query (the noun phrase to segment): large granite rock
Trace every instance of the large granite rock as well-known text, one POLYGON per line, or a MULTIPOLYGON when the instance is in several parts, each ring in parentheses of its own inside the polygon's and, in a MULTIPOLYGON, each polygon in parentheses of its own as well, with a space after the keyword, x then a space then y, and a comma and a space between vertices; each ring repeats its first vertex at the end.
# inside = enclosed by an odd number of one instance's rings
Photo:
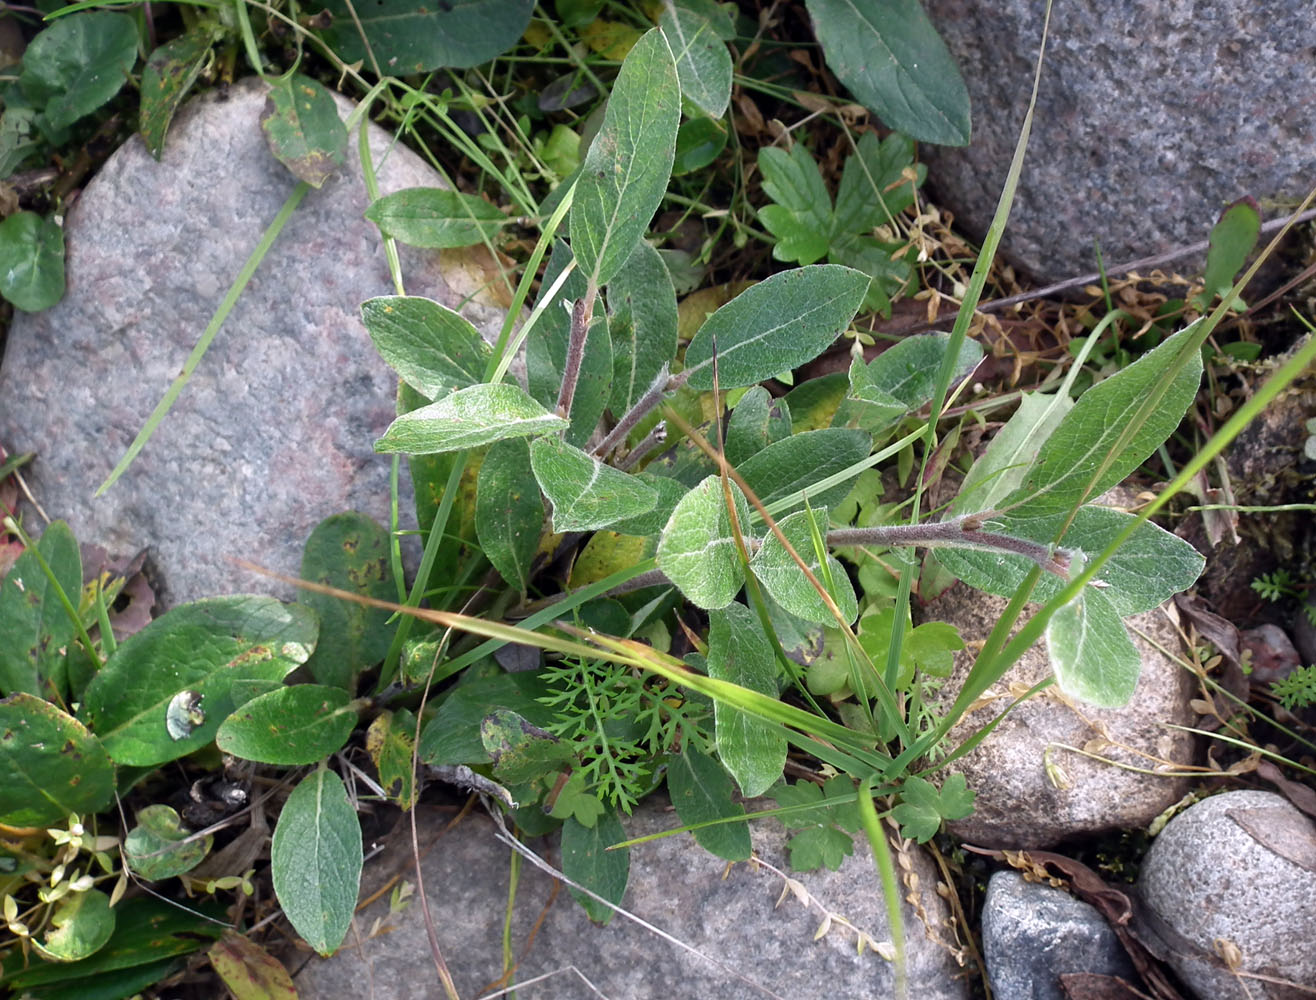
MULTIPOLYGON (((1002 248, 1007 257, 1042 280, 1055 280, 1096 271, 1095 240, 1107 264, 1132 260, 1204 239, 1223 205, 1245 195, 1298 202, 1316 181, 1316 116, 1311 105, 1316 62, 1316 21, 1308 0, 1123 0, 1113 3, 1055 0, 1038 103, 1027 157, 1002 248)), ((927 0, 925 7, 957 60, 971 94, 973 137, 967 149, 923 146, 931 189, 971 235, 982 237, 994 212, 1030 94, 1045 5, 1035 0, 927 0)))
MULTIPOLYGON (((1142 672, 1132 701, 1121 709, 1100 709, 1070 700, 1053 685, 1016 706, 980 745, 954 763, 952 770, 963 772, 977 794, 973 815, 950 824, 951 832, 974 844, 1008 849, 1048 847, 1069 836, 1145 826, 1186 792, 1186 779, 1158 776, 1120 767, 1061 745, 1144 770, 1154 770, 1163 762, 1192 763, 1195 749, 1193 735, 1169 728, 1166 723, 1189 725, 1196 719, 1189 706, 1195 684, 1191 674, 1137 633, 1142 632, 1167 650, 1177 650, 1180 639, 1166 611, 1160 609, 1125 619, 1142 658, 1142 672)), ((950 731, 949 745, 954 747, 996 717, 1013 699, 1053 672, 1043 642, 1035 643, 988 694, 950 731)), ((985 640, 1003 612, 1008 601, 957 584, 930 606, 931 615, 957 626, 967 642, 985 640)), ((974 658, 967 649, 956 654, 955 669, 945 690, 957 693, 974 658)))
MULTIPOLYGON (((372 453, 372 443, 393 417, 396 378, 378 357, 359 319, 363 299, 393 292, 378 231, 361 216, 368 204, 353 133, 347 165, 306 196, 266 257, 177 402, 125 476, 101 498, 92 497, 180 370, 225 293, 296 183, 267 149, 259 120, 266 98, 262 82, 250 80, 194 100, 180 111, 158 164, 136 136, 114 154, 73 205, 66 221, 68 293, 60 305, 41 313, 16 315, 0 372, 0 440, 10 451, 39 453, 28 474, 36 497, 50 517, 67 519, 79 539, 127 556, 148 547, 168 605, 222 592, 287 591, 231 565, 229 557, 242 557, 295 576, 307 535, 324 516, 356 508, 388 524, 390 458, 372 453)), ((406 289, 460 309, 488 334, 504 315, 485 286, 496 289, 496 272, 478 254, 413 252, 402 249, 406 289)), ((382 192, 441 182, 420 158, 371 125, 370 139, 382 192)))
POLYGON ((1137 921, 1141 937, 1202 1000, 1297 1000, 1316 991, 1316 824, 1280 795, 1251 790, 1221 793, 1204 800, 1172 819, 1154 842, 1139 872, 1137 921))
MULTIPOLYGON (((508 904, 510 850, 495 839, 493 822, 477 812, 443 834, 444 817, 421 813, 424 884, 440 946, 461 997, 478 997, 514 982, 520 1000, 642 1000, 716 997, 720 1000, 857 1000, 895 995, 893 965, 868 949, 859 955, 854 932, 834 918, 827 932, 814 940, 828 909, 881 942, 889 939, 879 882, 864 840, 838 872, 825 871, 793 876, 816 902, 806 907, 776 873, 749 863, 730 865, 702 850, 683 834, 631 848, 630 881, 622 906, 703 954, 702 958, 617 914, 605 928, 590 923, 582 909, 542 871, 523 862, 518 878, 510 935, 515 976, 503 984, 502 931, 508 904)), ((356 915, 361 945, 350 932, 345 947, 327 961, 312 957, 295 981, 302 1000, 333 1000, 367 993, 377 1000, 442 996, 418 904, 390 915, 388 893, 356 915)), ((966 999, 967 980, 950 953, 955 941, 933 862, 912 843, 900 856, 905 895, 918 899, 924 918, 909 904, 903 907, 909 966, 909 996, 930 1000, 966 999)), ((361 892, 364 898, 395 874, 414 882, 409 835, 394 835, 384 853, 367 867, 361 892)), ((785 831, 771 820, 751 827, 756 853, 786 873, 785 831)), ((680 825, 675 815, 651 798, 624 824, 631 837, 680 825)), ((555 839, 531 842, 539 854, 556 861, 561 855, 555 839)))

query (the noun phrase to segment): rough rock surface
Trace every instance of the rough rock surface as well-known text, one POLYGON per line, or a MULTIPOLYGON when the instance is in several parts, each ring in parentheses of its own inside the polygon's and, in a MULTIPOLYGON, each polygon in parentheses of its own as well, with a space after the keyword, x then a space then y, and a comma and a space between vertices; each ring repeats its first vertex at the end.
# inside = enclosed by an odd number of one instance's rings
MULTIPOLYGON (((1316 178, 1316 117, 1311 112, 1311 81, 1316 69, 1316 23, 1308 0, 1130 0, 1116 4, 1055 0, 1030 146, 1002 248, 1008 258, 1045 281, 1097 271, 1094 240, 1109 266, 1204 240, 1223 206, 1243 195, 1300 202, 1316 178)), ((973 137, 968 148, 923 147, 935 195, 976 238, 986 232, 1006 175, 1030 93, 1045 5, 1031 0, 927 0, 926 9, 957 60, 971 95, 973 137)))
POLYGON ((987 888, 982 915, 983 955, 994 1000, 1066 1000, 1059 977, 1068 973, 1088 973, 1120 977, 1131 982, 1138 982, 1132 963, 1107 922, 1095 908, 1058 888, 1026 881, 1017 871, 999 871, 992 875, 987 888))
POLYGON ((1310 995, 1316 987, 1316 905, 1316 824, 1278 794, 1251 790, 1221 793, 1204 800, 1172 819, 1154 842, 1143 863, 1138 880, 1139 929, 1161 943, 1154 949, 1200 997, 1215 1000, 1283 1000, 1310 995))
MULTIPOLYGON (((60 305, 41 313, 16 315, 0 372, 0 440, 11 452, 37 451, 28 479, 48 515, 67 519, 80 541, 100 543, 113 554, 130 555, 148 547, 168 605, 208 595, 246 591, 287 592, 230 564, 227 557, 242 557, 295 575, 306 538, 321 518, 346 509, 359 509, 387 525, 390 457, 373 454, 371 445, 393 416, 396 378, 378 357, 360 321, 361 301, 393 292, 378 231, 361 216, 367 204, 354 132, 346 165, 303 201, 265 259, 177 402, 123 479, 100 498, 92 498, 179 371, 231 284, 296 183, 267 149, 259 120, 265 102, 264 85, 254 79, 194 100, 180 111, 158 164, 136 136, 114 154, 74 204, 66 221, 68 293, 60 305)), ((476 255, 402 250, 407 291, 458 307, 487 332, 503 319, 484 287, 494 278, 476 255)), ((441 183, 425 162, 371 126, 381 192, 441 183)))
MULTIPOLYGON (((790 894, 777 906, 785 885, 778 875, 747 863, 731 866, 700 849, 688 836, 674 836, 631 849, 630 881, 622 906, 709 957, 701 959, 617 914, 606 927, 594 926, 563 888, 555 897, 551 878, 529 864, 522 864, 511 932, 518 997, 526 1000, 647 1000, 654 997, 753 1000, 768 998, 845 1000, 894 995, 893 965, 869 950, 857 955, 854 933, 835 920, 824 937, 813 939, 825 916, 816 904, 808 908, 790 894)), ((476 812, 439 839, 444 820, 431 814, 420 817, 424 880, 441 948, 461 997, 484 996, 502 976, 501 933, 508 895, 509 849, 496 841, 493 822, 476 812)), ((356 916, 363 945, 356 949, 350 932, 346 946, 329 960, 310 959, 295 984, 303 1000, 334 1000, 349 995, 394 1000, 441 995, 418 904, 399 914, 389 915, 387 894, 356 916), (368 933, 379 918, 393 930, 373 936, 368 933)), ((863 840, 838 872, 825 871, 795 876, 818 901, 879 941, 888 939, 880 888, 863 840)), ((935 1000, 967 997, 966 979, 947 948, 933 940, 911 906, 904 907, 909 964, 909 996, 935 1000)), ((905 875, 916 874, 919 895, 938 936, 953 944, 934 864, 911 844, 905 875)), ((396 872, 413 881, 409 837, 394 835, 386 852, 368 866, 363 882, 363 897, 396 872)), ((757 853, 785 873, 785 831, 771 820, 751 827, 757 853)), ((631 836, 679 825, 674 815, 650 799, 624 824, 631 836)), ((560 857, 555 839, 531 842, 539 854, 556 862, 560 857)))
MULTIPOLYGON (((1137 633, 1141 630, 1166 649, 1177 650, 1179 638, 1165 610, 1155 610, 1126 619, 1144 664, 1133 700, 1121 709, 1099 709, 1069 700, 1054 685, 1016 706, 983 743, 953 764, 977 793, 973 815, 949 825, 952 832, 973 844, 1002 848, 1046 847, 1070 835, 1144 826, 1185 794, 1186 780, 1137 773, 1052 745, 1063 744, 1141 768, 1155 769, 1161 762, 1192 763, 1194 738, 1164 724, 1190 725, 1195 718, 1189 707, 1194 678, 1137 633), (1064 787, 1058 787, 1048 775, 1048 762, 1064 787)), ((1038 641, 989 692, 990 702, 967 714, 948 735, 955 746, 997 716, 1016 697, 1052 672, 1043 642, 1038 641)), ((935 617, 956 625, 967 642, 986 639, 1008 601, 956 584, 929 607, 935 617)), ((958 691, 974 658, 967 649, 958 653, 947 691, 958 691)))

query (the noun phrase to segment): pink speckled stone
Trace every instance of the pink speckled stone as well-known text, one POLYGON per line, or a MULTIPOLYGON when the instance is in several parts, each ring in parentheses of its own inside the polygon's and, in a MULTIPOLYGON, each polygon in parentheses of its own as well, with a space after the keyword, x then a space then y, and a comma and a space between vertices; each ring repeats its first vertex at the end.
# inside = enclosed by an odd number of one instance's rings
MULTIPOLYGON (((16 315, 0 371, 0 441, 12 452, 37 451, 28 479, 47 514, 68 520, 77 536, 121 555, 148 548, 166 606, 213 594, 253 591, 290 593, 231 564, 230 556, 296 575, 305 538, 322 518, 345 509, 361 510, 387 525, 390 457, 373 454, 372 445, 394 415, 396 377, 378 357, 360 321, 360 302, 392 291, 379 233, 362 215, 368 203, 353 135, 345 168, 307 195, 263 262, 176 404, 126 475, 101 499, 91 495, 110 472, 183 364, 235 277, 296 183, 268 151, 260 125, 265 85, 252 79, 193 100, 179 113, 159 164, 135 137, 115 153, 74 204, 66 220, 68 294, 58 306, 38 314, 16 315)), ((484 331, 496 330, 503 314, 480 289, 490 280, 474 256, 402 250, 407 290, 460 308, 484 331)), ((423 160, 371 125, 381 191, 441 183, 423 160)), ((402 509, 405 525, 412 519, 409 484, 402 509)))

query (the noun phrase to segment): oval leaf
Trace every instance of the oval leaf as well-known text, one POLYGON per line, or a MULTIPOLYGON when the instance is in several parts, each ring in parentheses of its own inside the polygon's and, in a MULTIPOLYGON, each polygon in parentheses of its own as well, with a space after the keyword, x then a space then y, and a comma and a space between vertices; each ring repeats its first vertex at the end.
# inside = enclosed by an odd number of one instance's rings
POLYGON ((371 298, 362 305, 363 322, 381 356, 407 384, 431 400, 439 399, 452 391, 482 382, 492 352, 473 325, 454 311, 432 300, 415 295, 371 298))
POLYGON ((331 92, 316 80, 301 75, 273 80, 261 121, 270 151, 294 176, 316 188, 320 188, 335 168, 343 164, 343 153, 348 137, 331 92))
POLYGON ((642 239, 613 278, 607 289, 607 302, 610 313, 608 328, 612 346, 613 374, 609 407, 618 418, 630 410, 676 353, 678 314, 674 288, 670 273, 659 252, 642 239))
POLYGON ((423 73, 443 67, 468 68, 488 61, 515 45, 529 23, 535 0, 445 0, 437 4, 424 0, 376 0, 368 6, 348 4, 345 0, 329 0, 323 5, 332 17, 331 26, 320 33, 337 56, 347 63, 364 60, 369 68, 377 62, 378 68, 397 77, 423 73))
POLYGON ((522 438, 496 442, 488 450, 478 472, 475 518, 477 534, 485 556, 508 584, 524 594, 528 586, 531 565, 537 552, 543 529, 544 509, 539 486, 532 469, 529 446, 522 438))
POLYGON ((0 223, 0 294, 18 308, 31 313, 48 308, 61 300, 65 290, 64 241, 63 229, 55 222, 28 211, 14 213, 0 223))
POLYGON ((1141 670, 1141 658, 1118 614, 1102 592, 1086 586, 1077 597, 1054 614, 1046 627, 1047 648, 1058 686, 1069 695, 1099 707, 1116 708, 1126 705, 1133 696, 1141 670))
POLYGON ((626 56, 607 104, 604 120, 582 164, 570 216, 571 245, 582 271, 596 287, 606 284, 626 260, 649 225, 670 180, 680 115, 680 91, 675 64, 664 36, 656 28, 645 34, 626 56))
POLYGON ((411 246, 429 249, 445 249, 467 247, 488 241, 510 220, 501 210, 478 196, 443 189, 418 187, 401 190, 377 199, 365 212, 365 217, 376 224, 384 234, 411 246))
POLYGON ((358 719, 358 707, 341 687, 300 684, 269 691, 249 701, 223 721, 215 736, 218 749, 240 758, 267 764, 291 766, 312 764, 341 749, 350 737, 358 719))
MULTIPOLYGON (((714 759, 688 746, 683 752, 671 757, 667 771, 668 788, 672 802, 682 823, 692 825, 744 815, 744 807, 732 800, 734 787, 724 767, 714 759)), ((730 861, 748 860, 752 850, 748 822, 736 823, 723 823, 694 830, 694 837, 701 847, 715 855, 730 861)))
POLYGON ((0 695, 9 695, 20 691, 39 696, 47 693, 46 683, 63 698, 68 694, 64 667, 67 644, 73 640, 76 629, 37 557, 45 562, 65 596, 76 604, 82 583, 82 565, 77 541, 64 521, 56 521, 48 527, 38 542, 36 553, 23 551, 0 583, 0 695))
POLYGON ((720 387, 726 389, 752 385, 802 365, 821 354, 849 324, 865 297, 870 278, 859 271, 837 265, 813 265, 778 273, 744 291, 708 318, 690 343, 685 356, 689 387, 702 391, 713 389, 713 351, 716 344, 720 387))
MULTIPOLYGON (((573 815, 563 824, 561 848, 563 872, 568 878, 614 904, 620 904, 629 876, 629 848, 609 852, 607 848, 626 839, 626 833, 615 812, 609 809, 600 816, 593 827, 583 826, 573 815)), ((571 892, 594 922, 605 925, 612 919, 614 909, 572 888, 571 892)))
POLYGON ((182 826, 180 815, 171 807, 161 804, 145 806, 137 815, 137 825, 125 836, 124 853, 134 873, 149 881, 158 881, 188 872, 201 863, 213 846, 213 836, 190 840, 191 832, 182 826))
POLYGON ((87 687, 82 715, 90 727, 97 732, 115 764, 151 767, 183 756, 209 743, 221 722, 254 694, 275 685, 310 656, 319 632, 312 610, 266 597, 235 596, 202 600, 173 609, 122 643, 87 687), (204 719, 182 738, 173 738, 166 723, 171 704, 180 692, 192 692, 194 708, 204 719))
POLYGON ((666 5, 659 18, 659 25, 668 42, 675 59, 682 96, 714 118, 720 118, 726 111, 729 104, 732 82, 732 61, 726 45, 718 36, 713 24, 702 15, 686 8, 666 5))
MULTIPOLYGON (((709 476, 685 495, 677 505, 663 530, 656 554, 658 568, 679 588, 688 600, 704 609, 722 608, 731 603, 744 582, 743 569, 735 543, 721 482, 717 476, 709 476)), ((741 529, 748 524, 749 512, 743 493, 733 484, 731 488, 741 529)))
MULTIPOLYGON (((767 591, 786 611, 809 623, 834 623, 835 619, 818 592, 774 533, 768 533, 751 562, 751 569, 767 591)), ((811 527, 812 518, 824 539, 827 526, 827 510, 797 511, 780 521, 778 527, 819 582, 826 586, 828 581, 822 571, 811 527)), ((853 623, 858 614, 857 598, 845 569, 835 557, 828 555, 827 562, 831 583, 831 595, 847 624, 853 623)))
POLYGON ((871 448, 871 437, 866 432, 843 428, 824 428, 799 434, 772 443, 742 463, 738 470, 748 485, 765 505, 793 498, 791 508, 802 505, 806 496, 815 506, 828 506, 842 501, 854 486, 848 481, 820 492, 813 489, 814 484, 867 458, 871 448))
POLYGON ((553 527, 556 532, 597 530, 621 520, 639 516, 652 509, 658 501, 658 493, 638 478, 608 466, 577 448, 555 438, 544 437, 532 442, 530 450, 532 469, 541 489, 553 504, 553 527))
MULTIPOLYGON (((724 609, 711 612, 707 666, 710 677, 736 684, 773 698, 777 697, 777 667, 771 647, 756 616, 742 604, 731 604, 724 609)), ((722 700, 715 700, 714 707, 718 755, 747 797, 761 795, 781 778, 787 751, 787 740, 781 729, 743 712, 722 700)))
MULTIPOLYGON (((397 595, 390 567, 388 531, 368 517, 353 511, 330 516, 316 526, 305 546, 300 578, 378 600, 393 600, 397 595)), ((303 603, 315 610, 320 620, 319 643, 305 666, 318 682, 354 692, 358 673, 385 659, 394 631, 388 610, 367 606, 330 595, 307 592, 303 603)))
POLYGON ((209 949, 207 956, 216 971, 238 1000, 297 1000, 298 995, 290 975, 282 963, 260 946, 245 936, 226 930, 220 940, 209 949))
POLYGON ((878 114, 889 126, 917 140, 953 146, 967 145, 970 138, 970 104, 967 89, 953 58, 917 0, 805 0, 829 67, 860 102, 878 114))
POLYGON ((21 692, 0 702, 0 772, 6 776, 0 783, 0 823, 14 827, 38 827, 66 820, 70 813, 82 815, 98 812, 111 803, 114 789, 113 767, 102 744, 77 720, 41 698, 21 692))
POLYGON ((567 421, 547 411, 517 386, 505 383, 473 385, 452 393, 433 403, 408 412, 397 418, 373 447, 379 452, 401 452, 414 455, 442 453, 477 447, 507 438, 543 435, 565 428, 567 421))
POLYGON ((343 942, 356 905, 363 862, 362 840, 358 819, 339 776, 323 767, 304 778, 289 796, 279 816, 271 847, 271 869, 276 897, 295 930, 321 955, 329 955, 343 942))
POLYGON ((190 30, 181 36, 157 48, 150 56, 143 71, 141 89, 140 132, 149 152, 158 160, 162 152, 168 127, 177 108, 198 77, 206 62, 216 39, 216 31, 211 27, 202 25, 190 30))

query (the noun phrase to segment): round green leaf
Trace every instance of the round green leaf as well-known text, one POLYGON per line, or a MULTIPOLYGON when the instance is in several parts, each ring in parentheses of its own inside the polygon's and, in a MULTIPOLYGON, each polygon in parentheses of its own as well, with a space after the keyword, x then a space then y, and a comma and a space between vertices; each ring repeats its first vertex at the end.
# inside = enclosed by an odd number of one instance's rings
POLYGON ((115 914, 110 908, 108 895, 98 890, 70 893, 61 900, 51 921, 52 928, 42 941, 34 941, 35 950, 48 960, 60 962, 74 962, 94 954, 111 938, 115 924, 115 914))
POLYGON ((23 211, 10 216, 0 223, 0 293, 18 308, 32 313, 55 305, 65 292, 64 241, 62 228, 52 220, 45 219, 33 212, 23 211))
POLYGON ((137 57, 137 31, 133 18, 127 15, 104 12, 81 12, 59 19, 35 37, 25 50, 20 85, 25 96, 35 104, 45 108, 45 116, 51 129, 62 129, 95 110, 115 96, 125 83, 137 57))
POLYGON ((222 722, 216 734, 216 743, 221 750, 240 758, 264 763, 291 766, 315 763, 343 747, 356 725, 358 714, 350 695, 340 687, 300 684, 280 688, 252 699, 222 722))
POLYGON ((188 872, 197 866, 209 853, 213 845, 213 836, 188 841, 191 832, 183 827, 178 813, 168 805, 155 804, 144 807, 137 815, 137 825, 125 837, 124 852, 133 871, 147 881, 158 881, 188 872))
MULTIPOLYGON (((808 622, 833 624, 835 620, 822 597, 776 535, 769 532, 751 562, 751 569, 771 596, 788 612, 808 622)), ((815 519, 820 532, 824 538, 827 527, 826 507, 820 510, 800 511, 781 520, 778 527, 817 580, 827 586, 814 540, 810 519, 815 519)), ((858 613, 857 599, 845 569, 835 557, 827 554, 827 564, 832 586, 831 595, 848 625, 852 623, 858 613)))
POLYGON ((0 702, 0 774, 6 776, 0 782, 0 822, 13 827, 44 826, 67 819, 72 812, 81 815, 100 811, 111 803, 114 785, 112 764, 100 741, 78 721, 43 699, 20 692, 0 702))
POLYGON ((323 767, 304 778, 289 796, 279 816, 271 847, 271 868, 276 897, 294 928, 319 954, 328 956, 343 942, 357 901, 363 858, 360 826, 340 777, 323 767))

